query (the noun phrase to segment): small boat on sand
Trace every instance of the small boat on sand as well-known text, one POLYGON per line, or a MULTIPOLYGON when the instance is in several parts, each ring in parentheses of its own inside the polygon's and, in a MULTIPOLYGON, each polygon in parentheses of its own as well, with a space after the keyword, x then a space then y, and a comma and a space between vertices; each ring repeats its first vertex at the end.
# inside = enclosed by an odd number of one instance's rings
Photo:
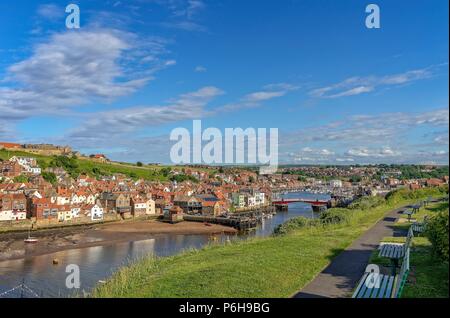
POLYGON ((24 239, 24 242, 27 243, 37 243, 38 241, 39 240, 35 237, 33 237, 29 236, 28 238, 24 239))

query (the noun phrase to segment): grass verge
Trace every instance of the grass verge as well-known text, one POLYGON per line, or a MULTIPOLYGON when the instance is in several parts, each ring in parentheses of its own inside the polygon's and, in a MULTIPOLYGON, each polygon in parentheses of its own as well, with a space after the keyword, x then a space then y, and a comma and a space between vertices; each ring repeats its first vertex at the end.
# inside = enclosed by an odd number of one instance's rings
POLYGON ((414 197, 399 198, 389 201, 370 210, 352 210, 352 217, 344 223, 303 227, 282 235, 236 242, 228 245, 211 245, 199 250, 188 251, 175 256, 164 258, 146 258, 120 270, 108 281, 93 290, 92 297, 273 297, 288 297, 306 285, 335 257, 388 212, 395 208, 414 203, 417 198, 428 196, 431 190, 417 192, 414 197))
MULTIPOLYGON (((401 297, 404 298, 449 298, 449 264, 436 256, 433 252, 431 244, 429 240, 422 235, 413 238, 411 247, 410 258, 410 272, 401 297)), ((426 207, 422 207, 418 213, 414 215, 416 220, 421 221, 427 214, 430 218, 435 214, 448 209, 448 202, 438 202, 430 205, 426 207)), ((378 257, 378 250, 374 250, 369 263, 376 264, 382 266, 389 266, 390 264, 387 258, 378 257)), ((381 241, 385 242, 404 243, 406 237, 386 237, 381 241)), ((400 223, 395 226, 406 229, 411 224, 405 223, 400 223)))

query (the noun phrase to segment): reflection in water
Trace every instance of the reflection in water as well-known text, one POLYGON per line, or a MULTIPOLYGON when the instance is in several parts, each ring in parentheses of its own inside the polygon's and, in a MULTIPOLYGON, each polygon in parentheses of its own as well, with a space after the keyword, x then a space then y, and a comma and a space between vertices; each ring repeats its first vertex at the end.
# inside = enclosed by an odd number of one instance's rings
MULTIPOLYGON (((20 284, 23 282, 42 297, 65 297, 76 294, 73 290, 69 290, 64 286, 67 275, 64 268, 69 264, 76 264, 80 267, 81 281, 81 290, 88 291, 96 285, 99 281, 107 278, 120 267, 125 265, 132 261, 148 255, 163 256, 168 256, 176 254, 186 249, 199 248, 213 241, 209 235, 186 235, 163 234, 155 236, 151 239, 109 245, 62 251, 50 254, 0 262, 0 293, 20 284), (52 260, 56 258, 60 261, 58 265, 52 265, 52 260)), ((255 236, 265 236, 270 235, 275 227, 295 216, 316 217, 309 205, 301 203, 290 204, 288 212, 280 212, 270 219, 266 219, 256 230, 238 236, 239 240, 255 236)), ((228 235, 219 235, 213 242, 222 243, 233 238, 228 235)), ((302 198, 320 198, 320 195, 301 193, 302 198)), ((300 194, 290 193, 285 197, 298 197, 300 194)), ((20 294, 14 293, 8 297, 20 297, 20 294)))

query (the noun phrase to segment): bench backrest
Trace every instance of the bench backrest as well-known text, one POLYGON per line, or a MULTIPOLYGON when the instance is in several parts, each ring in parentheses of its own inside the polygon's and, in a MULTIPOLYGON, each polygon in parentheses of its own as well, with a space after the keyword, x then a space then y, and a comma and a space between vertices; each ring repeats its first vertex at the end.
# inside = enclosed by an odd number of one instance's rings
POLYGON ((416 204, 412 206, 413 210, 414 213, 418 212, 420 209, 422 205, 423 204, 419 203, 417 204, 416 204))
POLYGON ((410 226, 408 232, 406 239, 405 246, 404 244, 405 254, 406 256, 406 249, 407 251, 410 247, 411 242, 413 237, 413 231, 412 226, 410 226))
POLYGON ((394 298, 400 298, 402 292, 408 276, 410 268, 409 260, 410 254, 410 248, 408 247, 405 252, 405 256, 403 258, 401 269, 399 273, 396 278, 394 290, 392 296, 394 298))

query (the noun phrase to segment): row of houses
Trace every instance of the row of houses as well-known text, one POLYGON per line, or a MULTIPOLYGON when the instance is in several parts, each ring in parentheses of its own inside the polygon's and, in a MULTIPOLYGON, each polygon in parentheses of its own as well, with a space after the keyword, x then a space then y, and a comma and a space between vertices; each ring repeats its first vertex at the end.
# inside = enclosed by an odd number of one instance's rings
POLYGON ((60 196, 49 198, 43 197, 35 193, 30 196, 23 193, 0 193, 0 221, 15 221, 33 218, 36 220, 52 220, 62 222, 85 216, 93 221, 103 220, 104 213, 118 214, 124 218, 137 217, 148 215, 156 215, 155 200, 138 197, 130 197, 120 194, 103 193, 101 197, 97 198, 92 202, 86 200, 82 200, 75 203, 67 202, 62 202, 60 196))
POLYGON ((242 191, 237 193, 233 193, 232 196, 232 202, 234 207, 237 208, 252 208, 262 206, 266 204, 266 199, 265 194, 266 193, 253 190, 251 190, 247 192, 242 191))
POLYGON ((0 163, 0 173, 5 176, 14 177, 18 176, 23 173, 35 175, 39 175, 42 172, 35 159, 30 157, 20 157, 14 156, 8 161, 0 163))

